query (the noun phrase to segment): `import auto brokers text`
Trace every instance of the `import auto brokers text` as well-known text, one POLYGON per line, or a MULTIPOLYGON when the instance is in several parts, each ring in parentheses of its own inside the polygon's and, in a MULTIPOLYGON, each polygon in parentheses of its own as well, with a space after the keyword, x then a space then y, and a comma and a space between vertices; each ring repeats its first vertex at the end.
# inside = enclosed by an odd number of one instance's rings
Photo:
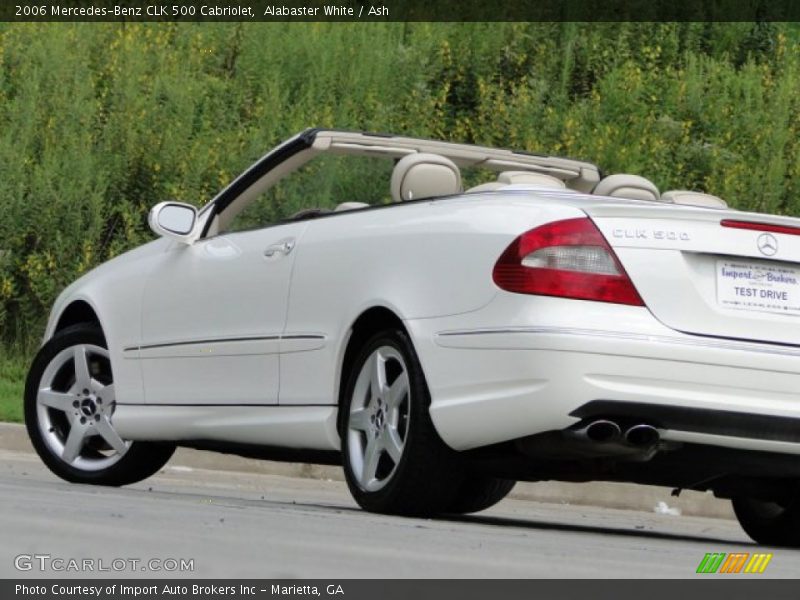
POLYGON ((222 595, 251 595, 255 593, 255 589, 247 586, 194 585, 130 585, 118 584, 94 586, 54 584, 50 586, 17 584, 14 591, 18 595, 31 595, 42 596, 48 594, 59 596, 90 596, 99 597, 104 594, 108 595, 117 594, 134 597, 159 597, 175 595, 213 596, 222 595))

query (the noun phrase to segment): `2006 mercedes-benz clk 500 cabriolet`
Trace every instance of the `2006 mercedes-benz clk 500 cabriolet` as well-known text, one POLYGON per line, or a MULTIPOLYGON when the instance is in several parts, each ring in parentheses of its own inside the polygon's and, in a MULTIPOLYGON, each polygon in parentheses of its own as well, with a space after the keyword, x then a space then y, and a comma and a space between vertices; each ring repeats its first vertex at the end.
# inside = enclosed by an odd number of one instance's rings
POLYGON ((261 158, 201 210, 169 201, 152 208, 148 222, 161 238, 107 262, 69 286, 54 303, 42 346, 31 367, 25 393, 26 424, 36 450, 54 474, 73 482, 122 486, 146 478, 165 465, 177 444, 266 458, 343 464, 347 483, 357 503, 369 511, 415 515, 477 512, 502 500, 517 480, 620 481, 703 490, 731 500, 742 526, 757 542, 800 546, 800 219, 732 211, 717 196, 687 191, 660 192, 652 182, 635 175, 606 175, 591 163, 530 153, 396 136, 314 129, 298 134, 261 158), (269 219, 294 194, 309 205, 290 218, 269 219), (349 182, 373 199, 369 205, 342 191, 349 182), (349 162, 340 178, 330 177, 330 167, 349 162), (342 202, 333 209, 314 208, 323 199, 342 202))

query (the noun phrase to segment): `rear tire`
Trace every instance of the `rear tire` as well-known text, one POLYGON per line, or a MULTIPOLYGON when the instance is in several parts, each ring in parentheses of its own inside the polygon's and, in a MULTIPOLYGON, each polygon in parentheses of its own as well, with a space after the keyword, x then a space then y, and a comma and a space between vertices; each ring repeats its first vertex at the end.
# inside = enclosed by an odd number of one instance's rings
POLYGON ((474 475, 466 478, 460 487, 456 497, 447 512, 458 514, 466 514, 480 512, 493 506, 502 500, 509 494, 516 484, 515 480, 500 479, 488 476, 474 475))
POLYGON ((110 360, 104 335, 98 327, 87 324, 79 324, 60 331, 40 349, 33 362, 27 377, 24 401, 25 425, 34 448, 44 463, 55 475, 69 482, 113 486, 135 483, 152 475, 167 463, 176 446, 168 443, 136 442, 122 440, 114 429, 113 422, 116 400, 110 360))
POLYGON ((345 477, 352 496, 363 509, 373 512, 404 515, 429 516, 445 512, 452 505, 463 479, 463 469, 457 453, 445 445, 436 432, 429 415, 430 396, 417 356, 407 335, 401 330, 385 330, 367 341, 355 361, 346 386, 341 410, 340 429, 345 477))
POLYGON ((735 514, 742 528, 756 542, 764 545, 790 547, 800 547, 800 494, 795 493, 789 501, 780 503, 760 500, 744 497, 733 498, 732 503, 735 514))

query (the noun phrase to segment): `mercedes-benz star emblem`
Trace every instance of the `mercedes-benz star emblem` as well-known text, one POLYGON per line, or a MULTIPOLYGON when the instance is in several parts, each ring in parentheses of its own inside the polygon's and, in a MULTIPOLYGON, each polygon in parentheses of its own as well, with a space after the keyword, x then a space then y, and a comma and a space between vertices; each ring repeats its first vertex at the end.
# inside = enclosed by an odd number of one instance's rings
POLYGON ((774 256, 778 250, 778 243, 776 237, 768 233, 762 233, 757 240, 757 245, 760 252, 766 256, 774 256))

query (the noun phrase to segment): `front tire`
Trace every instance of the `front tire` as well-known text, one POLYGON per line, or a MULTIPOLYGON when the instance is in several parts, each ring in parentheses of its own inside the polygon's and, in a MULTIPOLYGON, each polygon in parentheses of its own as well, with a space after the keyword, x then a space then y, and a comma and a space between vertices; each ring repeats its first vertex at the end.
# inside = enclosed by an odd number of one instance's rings
POLYGON ((764 501, 746 497, 733 498, 732 503, 735 514, 742 528, 756 542, 764 545, 790 547, 800 547, 800 493, 795 492, 789 500, 779 502, 764 501))
POLYGON ((100 328, 86 324, 80 324, 62 330, 43 346, 36 356, 29 371, 25 387, 24 410, 26 428, 34 448, 47 467, 60 478, 75 483, 118 486, 137 482, 155 473, 168 461, 175 449, 173 444, 125 441, 119 436, 113 426, 116 399, 109 355, 105 339, 100 328))
POLYGON ((452 503, 463 479, 463 469, 456 453, 439 438, 429 416, 430 397, 421 367, 409 338, 401 330, 387 330, 372 337, 364 346, 355 361, 345 389, 340 426, 345 477, 351 493, 358 504, 367 511, 391 514, 427 516, 445 512, 452 503))

